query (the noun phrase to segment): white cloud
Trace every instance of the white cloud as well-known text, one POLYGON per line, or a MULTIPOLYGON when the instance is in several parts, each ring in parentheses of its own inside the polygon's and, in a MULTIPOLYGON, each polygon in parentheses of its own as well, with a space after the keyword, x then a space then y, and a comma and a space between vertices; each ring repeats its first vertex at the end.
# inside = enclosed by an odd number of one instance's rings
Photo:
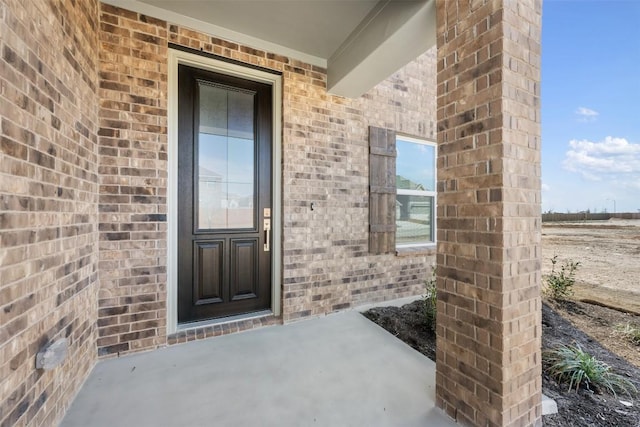
POLYGON ((551 190, 551 188, 548 184, 544 183, 542 183, 541 186, 541 190, 543 191, 547 191, 551 190))
POLYGON ((576 139, 569 141, 561 168, 570 173, 553 170, 542 178, 552 188, 542 192, 543 211, 554 210, 561 212, 589 210, 599 212, 605 209, 611 212, 614 199, 617 212, 635 212, 639 209, 640 193, 640 141, 631 142, 627 139, 608 136, 601 141, 581 140, 576 139))
POLYGON ((568 143, 571 148, 567 151, 563 166, 566 170, 581 174, 584 178, 592 181, 606 179, 635 184, 640 178, 640 144, 628 142, 625 138, 616 138, 608 136, 602 142, 594 142, 586 140, 572 140, 568 143))
POLYGON ((579 121, 585 122, 594 121, 597 117, 599 114, 598 112, 589 108, 583 107, 579 107, 575 112, 579 117, 579 121))

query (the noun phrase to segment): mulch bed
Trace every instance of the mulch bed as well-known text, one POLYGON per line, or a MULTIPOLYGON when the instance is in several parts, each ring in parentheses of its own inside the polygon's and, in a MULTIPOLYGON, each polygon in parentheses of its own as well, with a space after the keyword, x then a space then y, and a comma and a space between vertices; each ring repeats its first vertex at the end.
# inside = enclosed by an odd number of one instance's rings
MULTIPOLYGON (((599 394, 588 390, 568 391, 566 385, 561 386, 547 374, 543 373, 543 393, 557 402, 559 414, 543 416, 544 425, 563 427, 583 426, 614 427, 640 427, 640 395, 633 399, 625 395, 614 396, 606 393, 599 394), (621 401, 631 402, 633 406, 627 407, 621 401)), ((611 366, 616 373, 627 376, 640 389, 640 368, 629 363, 624 359, 609 351, 582 331, 575 327, 555 310, 545 303, 542 314, 542 351, 554 348, 560 344, 578 344, 587 352, 611 366)), ((434 334, 424 322, 423 302, 419 300, 401 307, 382 307, 369 310, 364 315, 430 359, 435 360, 436 339, 434 334)), ((585 304, 566 302, 564 309, 584 313, 585 304)))

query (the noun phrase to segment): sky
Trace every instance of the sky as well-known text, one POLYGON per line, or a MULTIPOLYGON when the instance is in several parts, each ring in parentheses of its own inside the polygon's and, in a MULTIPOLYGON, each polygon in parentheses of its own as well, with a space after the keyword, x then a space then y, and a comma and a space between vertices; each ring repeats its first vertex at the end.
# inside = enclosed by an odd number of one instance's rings
POLYGON ((544 0, 543 5, 542 32, 541 107, 542 115, 542 212, 573 212, 589 210, 595 212, 640 212, 640 0, 544 0))

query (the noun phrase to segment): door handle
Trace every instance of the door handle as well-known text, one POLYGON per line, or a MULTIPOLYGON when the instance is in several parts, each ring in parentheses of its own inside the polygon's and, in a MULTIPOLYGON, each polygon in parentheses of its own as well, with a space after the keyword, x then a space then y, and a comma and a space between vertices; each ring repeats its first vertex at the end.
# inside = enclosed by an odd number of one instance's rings
POLYGON ((265 219, 263 220, 264 230, 266 234, 266 237, 264 245, 264 251, 269 253, 270 249, 270 237, 271 223, 271 219, 265 219))

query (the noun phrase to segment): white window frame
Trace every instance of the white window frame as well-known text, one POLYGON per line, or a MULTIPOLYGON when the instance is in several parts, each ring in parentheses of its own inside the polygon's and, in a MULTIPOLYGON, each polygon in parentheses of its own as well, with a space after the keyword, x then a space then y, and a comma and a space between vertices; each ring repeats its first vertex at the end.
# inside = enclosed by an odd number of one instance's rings
MULTIPOLYGON (((420 248, 434 248, 437 243, 437 222, 436 218, 437 214, 437 159, 438 155, 437 148, 437 142, 398 134, 396 136, 396 146, 399 140, 406 142, 430 146, 434 149, 433 163, 434 177, 434 191, 420 190, 396 189, 396 195, 408 195, 433 197, 433 202, 431 208, 432 212, 431 229, 432 241, 421 243, 396 244, 396 250, 420 248)), ((396 175, 400 175, 397 164, 397 157, 396 160, 396 175)), ((398 218, 396 218, 396 226, 397 224, 398 218)), ((396 232, 396 241, 397 239, 397 230, 396 232)))

